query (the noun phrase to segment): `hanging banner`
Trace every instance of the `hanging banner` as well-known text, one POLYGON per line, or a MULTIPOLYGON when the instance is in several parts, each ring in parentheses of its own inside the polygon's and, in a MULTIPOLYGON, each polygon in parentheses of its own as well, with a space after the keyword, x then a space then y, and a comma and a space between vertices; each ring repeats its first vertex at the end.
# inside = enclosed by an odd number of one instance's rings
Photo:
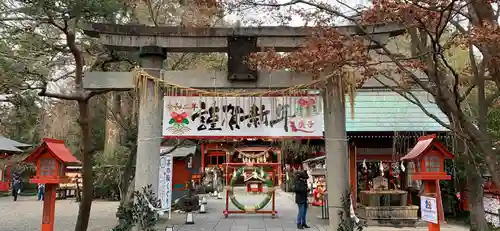
POLYGON ((172 202, 172 180, 173 160, 171 155, 164 155, 160 157, 159 179, 158 190, 158 197, 161 203, 161 209, 170 211, 171 206, 172 202))
POLYGON ((323 120, 322 101, 320 96, 272 97, 209 97, 187 96, 165 96, 164 103, 163 136, 172 137, 319 137, 323 137, 323 120))

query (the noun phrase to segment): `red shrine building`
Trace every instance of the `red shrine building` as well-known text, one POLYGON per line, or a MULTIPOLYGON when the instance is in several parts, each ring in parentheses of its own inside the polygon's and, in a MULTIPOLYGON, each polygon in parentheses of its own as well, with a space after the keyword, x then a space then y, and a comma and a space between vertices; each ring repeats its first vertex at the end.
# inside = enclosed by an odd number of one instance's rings
POLYGON ((0 164, 0 191, 8 191, 11 183, 12 171, 12 167, 15 160, 16 155, 20 155, 28 148, 32 147, 32 145, 28 144, 21 143, 7 138, 0 135, 0 160, 2 160, 2 164, 0 164))
MULTIPOLYGON (((279 171, 270 174, 276 179, 277 184, 281 184, 286 180, 285 168, 304 168, 304 160, 314 171, 324 166, 323 115, 321 97, 312 95, 296 96, 228 97, 173 96, 164 98, 164 122, 163 135, 165 139, 188 139, 197 140, 199 144, 177 155, 176 159, 180 163, 173 166, 185 166, 187 160, 181 156, 193 153, 195 170, 189 171, 195 180, 208 168, 224 168, 224 163, 281 163, 279 171), (279 141, 285 139, 293 140, 302 144, 316 147, 307 156, 296 158, 285 158, 279 141)), ((346 101, 346 124, 349 152, 350 179, 354 202, 359 201, 358 192, 372 188, 374 179, 384 173, 388 187, 408 191, 412 194, 418 193, 418 184, 402 173, 400 160, 417 142, 419 137, 428 134, 437 134, 437 139, 447 147, 454 137, 448 135, 447 130, 423 113, 421 109, 400 96, 396 93, 378 88, 367 88, 358 91, 353 110, 350 103, 346 101)), ((427 93, 416 91, 414 94, 428 111, 446 122, 446 117, 431 100, 427 93)), ((174 187, 181 191, 190 174, 176 173, 173 177, 174 187)), ((231 169, 223 169, 224 174, 231 174, 231 169)), ((320 175, 326 171, 315 171, 320 175)))

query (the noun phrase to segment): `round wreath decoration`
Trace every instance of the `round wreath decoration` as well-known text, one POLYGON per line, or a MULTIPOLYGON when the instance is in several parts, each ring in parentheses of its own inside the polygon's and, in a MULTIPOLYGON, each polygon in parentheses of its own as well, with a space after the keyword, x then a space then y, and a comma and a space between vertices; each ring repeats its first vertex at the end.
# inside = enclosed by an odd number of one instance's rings
POLYGON ((252 173, 257 175, 259 178, 263 179, 268 189, 266 196, 260 204, 252 206, 247 206, 240 203, 236 198, 233 191, 234 185, 237 180, 245 171, 249 167, 239 167, 233 174, 230 183, 228 187, 228 194, 231 201, 238 209, 248 212, 254 212, 262 209, 271 201, 273 194, 274 190, 274 186, 273 182, 267 173, 261 168, 252 167, 254 172, 252 173))

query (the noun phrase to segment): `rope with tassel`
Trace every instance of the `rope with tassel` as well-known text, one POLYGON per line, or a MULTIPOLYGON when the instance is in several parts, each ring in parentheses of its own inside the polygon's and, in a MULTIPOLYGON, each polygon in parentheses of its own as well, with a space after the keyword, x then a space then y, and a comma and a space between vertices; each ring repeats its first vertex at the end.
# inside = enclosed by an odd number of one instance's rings
MULTIPOLYGON (((159 103, 160 92, 160 88, 164 87, 176 89, 182 89, 182 91, 191 95, 195 94, 201 96, 228 97, 259 97, 271 95, 293 95, 299 92, 317 88, 316 86, 320 83, 339 75, 330 75, 314 80, 307 84, 301 84, 283 89, 277 89, 265 91, 255 92, 233 91, 229 92, 217 91, 210 91, 183 86, 173 83, 151 75, 139 67, 135 67, 132 71, 134 74, 134 89, 137 94, 141 90, 141 98, 148 98, 148 83, 150 80, 154 90, 153 95, 155 104, 159 103)), ((342 86, 344 93, 348 95, 350 105, 351 119, 354 119, 354 105, 356 93, 356 89, 358 84, 358 77, 355 73, 355 71, 350 68, 344 68, 342 71, 342 86)))

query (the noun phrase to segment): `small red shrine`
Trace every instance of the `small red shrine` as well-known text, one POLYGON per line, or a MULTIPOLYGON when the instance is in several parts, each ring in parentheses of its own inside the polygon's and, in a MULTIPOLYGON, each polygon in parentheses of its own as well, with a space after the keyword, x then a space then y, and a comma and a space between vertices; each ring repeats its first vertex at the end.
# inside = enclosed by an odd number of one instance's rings
MULTIPOLYGON (((432 197, 436 199, 437 220, 435 223, 431 222, 428 222, 428 231, 436 231, 440 230, 440 222, 444 220, 444 215, 439 180, 451 180, 451 176, 446 174, 444 167, 444 159, 452 159, 456 157, 446 149, 444 146, 436 140, 436 135, 427 135, 419 138, 417 143, 408 154, 401 158, 402 161, 408 161, 413 163, 413 168, 409 168, 409 176, 414 180, 421 180, 424 188, 424 193, 420 196, 432 197)), ((426 200, 426 206, 431 207, 430 202, 426 200)))
POLYGON ((60 183, 70 183, 70 178, 65 175, 66 166, 70 164, 80 164, 80 161, 76 159, 65 145, 63 140, 59 140, 47 138, 43 138, 43 143, 32 152, 29 156, 25 158, 24 162, 36 163, 36 175, 30 179, 30 183, 36 183, 45 184, 45 196, 43 205, 42 226, 42 231, 54 231, 54 216, 55 212, 56 190, 60 183))
POLYGON ((265 180, 260 177, 256 174, 253 174, 256 172, 254 172, 250 174, 247 173, 244 179, 245 184, 247 189, 247 192, 252 193, 262 193, 263 191, 263 185, 265 180))

